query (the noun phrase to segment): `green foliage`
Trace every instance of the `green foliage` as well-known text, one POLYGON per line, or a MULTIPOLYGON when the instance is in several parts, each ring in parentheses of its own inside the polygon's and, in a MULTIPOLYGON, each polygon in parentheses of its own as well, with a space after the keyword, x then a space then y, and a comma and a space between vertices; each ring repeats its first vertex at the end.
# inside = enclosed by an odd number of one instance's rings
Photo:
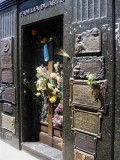
POLYGON ((92 89, 93 83, 94 83, 96 79, 96 75, 94 74, 88 74, 87 76, 88 80, 87 83, 92 89))

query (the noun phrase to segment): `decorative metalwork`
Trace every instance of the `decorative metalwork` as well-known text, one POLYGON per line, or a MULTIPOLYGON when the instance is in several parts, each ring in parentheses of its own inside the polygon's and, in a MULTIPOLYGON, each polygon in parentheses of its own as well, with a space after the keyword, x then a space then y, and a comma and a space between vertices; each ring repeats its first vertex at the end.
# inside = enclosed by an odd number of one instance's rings
POLYGON ((15 26, 16 16, 16 12, 14 9, 13 11, 6 13, 0 16, 0 38, 14 37, 15 35, 15 30, 16 32, 15 26))
POLYGON ((86 0, 74 0, 73 3, 73 22, 84 21, 86 21, 94 19, 98 19, 103 18, 107 16, 107 0, 90 0, 92 1, 86 0))
POLYGON ((10 36, 9 38, 5 38, 1 40, 1 55, 4 56, 12 55, 12 39, 10 36))
POLYGON ((87 31, 80 33, 82 34, 78 34, 76 35, 75 46, 75 54, 77 55, 83 53, 99 53, 101 50, 101 33, 99 29, 98 28, 94 28, 90 30, 87 30, 87 31))
POLYGON ((72 75, 74 78, 86 78, 88 74, 95 74, 97 80, 98 79, 103 79, 104 77, 104 57, 102 56, 103 57, 98 57, 94 56, 90 57, 86 56, 88 57, 74 57, 72 60, 72 66, 73 70, 72 75))
POLYGON ((105 105, 105 100, 107 85, 107 80, 100 80, 95 82, 97 83, 99 87, 97 88, 92 89, 91 87, 87 85, 87 80, 75 80, 71 78, 70 81, 70 106, 76 106, 81 108, 85 108, 93 110, 98 110, 103 112, 105 108, 104 109, 105 105), (93 92, 95 92, 99 95, 98 96, 97 102, 95 99, 93 95, 93 92))
POLYGON ((77 109, 72 109, 72 130, 75 130, 85 133, 96 136, 96 137, 101 138, 101 135, 100 131, 101 123, 102 113, 98 112, 97 113, 91 112, 86 111, 77 109))
POLYGON ((97 138, 94 136, 93 136, 79 132, 75 131, 75 145, 74 143, 75 147, 76 148, 80 150, 84 151, 93 155, 96 155, 96 151, 97 147, 96 149, 97 145, 96 147, 97 138))

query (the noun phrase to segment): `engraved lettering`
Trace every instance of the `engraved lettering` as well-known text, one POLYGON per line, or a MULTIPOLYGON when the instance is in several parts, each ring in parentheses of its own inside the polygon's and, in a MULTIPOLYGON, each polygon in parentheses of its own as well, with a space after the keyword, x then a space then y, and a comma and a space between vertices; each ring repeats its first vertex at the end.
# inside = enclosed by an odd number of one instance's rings
POLYGON ((75 109, 76 110, 71 111, 73 112, 73 130, 77 130, 81 131, 85 133, 89 133, 89 134, 97 136, 99 139, 101 135, 100 132, 100 120, 102 115, 100 112, 99 114, 91 112, 84 111, 75 109))
POLYGON ((21 12, 20 13, 20 17, 23 17, 36 12, 42 10, 47 9, 47 8, 55 6, 65 2, 65 0, 52 0, 41 4, 40 6, 36 6, 34 7, 21 12))

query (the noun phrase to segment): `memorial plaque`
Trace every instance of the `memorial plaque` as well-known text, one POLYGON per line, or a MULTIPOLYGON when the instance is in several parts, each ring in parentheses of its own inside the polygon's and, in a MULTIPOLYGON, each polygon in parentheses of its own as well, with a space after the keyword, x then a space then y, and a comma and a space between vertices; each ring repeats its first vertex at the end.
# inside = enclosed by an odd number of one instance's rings
POLYGON ((2 83, 13 83, 13 70, 9 69, 6 69, 2 70, 2 83))
POLYGON ((72 75, 74 78, 87 78, 87 75, 90 74, 94 74, 96 75, 96 79, 103 79, 104 77, 104 60, 103 56, 99 57, 92 56, 94 57, 74 57, 72 62, 72 66, 73 70, 72 75))
POLYGON ((93 154, 91 155, 96 155, 96 146, 97 138, 94 136, 89 135, 79 132, 75 132, 75 145, 74 143, 75 147, 75 148, 79 149, 88 153, 93 154))
POLYGON ((12 57, 10 56, 1 56, 1 67, 2 69, 7 68, 12 68, 12 57))
POLYGON ((87 108, 93 110, 99 110, 104 111, 105 98, 106 90, 107 86, 106 85, 107 81, 106 80, 96 81, 98 85, 98 88, 94 89, 92 89, 89 85, 88 87, 87 80, 78 80, 70 79, 70 105, 72 106, 76 106, 82 108, 87 108), (93 92, 95 92, 97 97, 97 101, 96 99, 94 95, 93 96, 93 92))
POLYGON ((4 56, 2 55, 6 56, 4 55, 8 56, 6 55, 12 55, 12 39, 10 36, 9 38, 5 38, 1 40, 1 55, 4 56))
POLYGON ((3 103, 3 111, 7 113, 12 114, 13 113, 13 109, 11 104, 7 103, 3 103))
POLYGON ((3 128, 10 131, 15 134, 15 117, 12 117, 5 114, 1 113, 2 123, 2 128, 3 128))
POLYGON ((100 127, 102 115, 102 113, 97 112, 97 113, 85 111, 83 110, 74 109, 73 111, 72 109, 72 130, 80 131, 81 132, 96 136, 96 137, 101 138, 100 127))
POLYGON ((94 160, 94 156, 89 154, 75 149, 74 152, 74 160, 94 160))
POLYGON ((99 29, 97 28, 93 28, 92 30, 88 30, 84 32, 80 33, 82 34, 78 34, 76 35, 75 46, 75 54, 78 55, 82 53, 99 53, 101 50, 101 34, 99 29))
POLYGON ((15 104, 15 88, 13 87, 9 87, 4 89, 6 90, 2 92, 2 97, 3 101, 13 103, 11 104, 15 104))

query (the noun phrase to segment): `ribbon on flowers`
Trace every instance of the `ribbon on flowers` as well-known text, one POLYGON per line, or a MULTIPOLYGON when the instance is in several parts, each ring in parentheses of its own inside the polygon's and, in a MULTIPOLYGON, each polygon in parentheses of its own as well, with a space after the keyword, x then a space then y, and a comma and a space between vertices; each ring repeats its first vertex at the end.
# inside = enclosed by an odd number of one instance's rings
POLYGON ((49 60, 49 56, 48 47, 46 43, 44 46, 44 61, 48 62, 47 61, 49 60))

